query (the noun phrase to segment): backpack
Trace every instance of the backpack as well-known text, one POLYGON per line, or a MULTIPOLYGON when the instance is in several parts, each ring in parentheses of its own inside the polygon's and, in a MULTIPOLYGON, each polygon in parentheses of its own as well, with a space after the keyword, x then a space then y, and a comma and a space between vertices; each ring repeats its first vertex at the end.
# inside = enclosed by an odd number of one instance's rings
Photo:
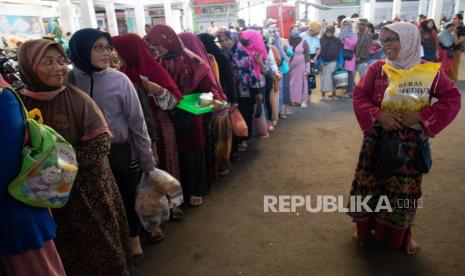
POLYGON ((22 107, 26 128, 26 132, 30 143, 26 143, 22 150, 22 162, 20 171, 16 178, 9 184, 8 191, 12 197, 28 205, 36 207, 53 208, 59 208, 64 206, 68 200, 78 170, 76 156, 74 149, 63 137, 50 127, 39 123, 42 119, 40 110, 35 109, 29 113, 39 119, 37 121, 29 117, 26 109, 19 96, 12 90, 22 107))

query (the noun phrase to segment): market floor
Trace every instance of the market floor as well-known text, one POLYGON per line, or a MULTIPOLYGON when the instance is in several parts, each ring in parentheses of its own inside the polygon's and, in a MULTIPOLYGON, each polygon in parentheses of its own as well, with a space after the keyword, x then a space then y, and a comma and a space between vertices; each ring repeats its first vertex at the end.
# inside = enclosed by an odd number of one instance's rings
MULTIPOLYGON (((362 136, 354 116, 350 99, 340 99, 309 105, 308 109, 294 108, 294 115, 280 121, 275 133, 268 139, 255 139, 250 144, 248 153, 242 154, 242 160, 234 165, 232 174, 221 179, 214 184, 202 207, 188 209, 184 221, 177 223, 170 223, 165 226, 166 239, 159 244, 145 246, 146 259, 134 271, 134 275, 360 275, 465 275, 465 116, 462 110, 452 125, 432 141, 433 169, 423 180, 423 207, 418 210, 412 234, 422 247, 418 256, 408 256, 401 251, 388 249, 380 244, 370 244, 363 248, 356 247, 350 239, 355 226, 345 213, 264 213, 264 195, 348 195, 357 160, 362 136)), ((465 66, 461 66, 461 79, 465 81, 465 66)), ((465 82, 458 82, 461 90, 465 90, 465 82)))

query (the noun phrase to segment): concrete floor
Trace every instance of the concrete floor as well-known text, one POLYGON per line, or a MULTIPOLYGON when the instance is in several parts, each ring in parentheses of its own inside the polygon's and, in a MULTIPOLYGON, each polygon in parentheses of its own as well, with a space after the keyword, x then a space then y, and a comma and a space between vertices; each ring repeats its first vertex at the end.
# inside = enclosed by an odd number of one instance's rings
MULTIPOLYGON (((254 139, 249 146, 250 150, 241 156, 242 160, 234 165, 232 174, 216 182, 202 207, 188 209, 184 221, 177 223, 169 223, 164 227, 166 238, 161 244, 145 246, 146 259, 133 271, 135 275, 328 275, 465 275, 465 116, 462 111, 451 125, 436 138, 431 141, 433 157, 433 169, 423 179, 423 208, 419 209, 412 233, 422 248, 417 256, 408 256, 401 251, 388 249, 379 244, 369 244, 363 248, 356 247, 351 241, 354 225, 345 213, 263 213, 263 195, 348 195, 361 144, 361 134, 349 99, 323 101, 310 105, 308 109, 293 108, 294 115, 280 122, 275 133, 268 139, 254 139)), ((465 81, 465 66, 461 66, 461 79, 465 81)), ((460 91, 465 90, 465 82, 459 82, 460 91)))

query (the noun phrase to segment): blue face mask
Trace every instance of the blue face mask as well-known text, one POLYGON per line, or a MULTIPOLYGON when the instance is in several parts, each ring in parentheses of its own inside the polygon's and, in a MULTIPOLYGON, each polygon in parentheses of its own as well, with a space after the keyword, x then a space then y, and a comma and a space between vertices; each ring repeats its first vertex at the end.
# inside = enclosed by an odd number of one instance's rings
POLYGON ((299 35, 299 31, 295 29, 291 31, 291 36, 294 37, 298 37, 299 35))

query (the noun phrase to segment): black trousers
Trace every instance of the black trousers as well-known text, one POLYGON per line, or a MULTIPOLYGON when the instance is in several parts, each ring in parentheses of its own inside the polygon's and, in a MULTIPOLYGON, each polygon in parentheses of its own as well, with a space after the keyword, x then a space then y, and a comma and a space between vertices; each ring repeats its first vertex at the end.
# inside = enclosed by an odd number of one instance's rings
POLYGON ((267 75, 265 77, 266 84, 265 87, 264 99, 265 107, 265 113, 267 120, 271 121, 272 119, 272 108, 270 98, 270 93, 272 93, 273 83, 273 79, 271 76, 267 75))
POLYGON ((207 175, 207 166, 206 161, 205 150, 206 149, 202 148, 196 151, 188 152, 183 152, 179 153, 180 159, 181 183, 185 202, 190 202, 190 196, 196 196, 203 197, 209 193, 209 187, 207 175))
POLYGON ((127 172, 116 171, 112 167, 112 172, 117 183, 120 193, 122 197, 125 208, 129 226, 130 232, 131 237, 135 237, 139 235, 141 230, 141 223, 139 218, 135 210, 135 203, 137 187, 140 181, 141 177, 141 171, 127 172))

